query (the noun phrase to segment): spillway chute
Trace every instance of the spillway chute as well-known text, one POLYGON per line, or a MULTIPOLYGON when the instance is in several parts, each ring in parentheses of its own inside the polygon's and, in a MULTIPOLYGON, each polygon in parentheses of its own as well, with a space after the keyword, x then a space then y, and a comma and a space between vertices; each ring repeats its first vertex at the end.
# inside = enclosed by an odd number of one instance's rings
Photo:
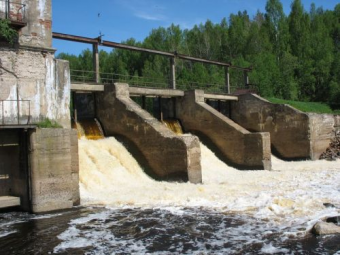
POLYGON ((178 135, 182 135, 184 134, 183 129, 181 125, 179 120, 175 119, 164 119, 166 120, 162 120, 161 122, 172 131, 176 134, 178 135))
POLYGON ((93 119, 86 119, 78 120, 72 124, 73 128, 76 128, 78 133, 78 137, 79 139, 83 137, 87 138, 89 140, 96 140, 105 138, 103 130, 99 122, 96 118, 93 119))

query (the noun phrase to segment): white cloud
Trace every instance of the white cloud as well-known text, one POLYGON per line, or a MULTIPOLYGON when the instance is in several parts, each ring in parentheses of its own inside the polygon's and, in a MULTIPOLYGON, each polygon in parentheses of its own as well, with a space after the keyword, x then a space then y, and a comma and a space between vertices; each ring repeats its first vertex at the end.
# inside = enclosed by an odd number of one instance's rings
POLYGON ((135 16, 142 19, 154 21, 161 21, 166 20, 166 17, 164 15, 156 14, 140 13, 134 13, 135 16))
POLYGON ((122 0, 116 0, 116 2, 124 8, 128 10, 132 13, 132 15, 138 18, 151 21, 164 21, 168 19, 166 15, 164 14, 166 10, 166 8, 158 3, 157 1, 153 0, 128 0, 130 1, 122 0))

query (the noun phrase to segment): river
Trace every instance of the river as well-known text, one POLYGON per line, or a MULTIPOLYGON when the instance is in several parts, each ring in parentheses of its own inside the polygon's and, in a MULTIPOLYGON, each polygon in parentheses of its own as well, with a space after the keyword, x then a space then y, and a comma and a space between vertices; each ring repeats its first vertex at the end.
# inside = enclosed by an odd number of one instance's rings
POLYGON ((340 254, 340 237, 335 235, 320 237, 316 237, 309 233, 312 226, 319 220, 325 217, 340 215, 340 161, 313 161, 286 162, 272 157, 273 171, 239 171, 224 164, 207 148, 201 143, 203 184, 158 182, 146 175, 136 161, 118 141, 112 137, 94 141, 83 139, 79 140, 81 206, 68 211, 39 215, 16 212, 0 214, 0 254, 184 254, 340 254), (324 206, 330 204, 335 206, 324 206))

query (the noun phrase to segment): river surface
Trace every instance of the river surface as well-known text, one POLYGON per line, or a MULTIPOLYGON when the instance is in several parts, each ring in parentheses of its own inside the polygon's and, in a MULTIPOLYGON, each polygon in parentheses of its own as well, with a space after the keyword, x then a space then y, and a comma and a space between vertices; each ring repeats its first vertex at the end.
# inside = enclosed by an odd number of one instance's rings
POLYGON ((79 141, 80 167, 80 181, 82 206, 62 212, 39 215, 33 215, 16 212, 0 214, 0 254, 165 254, 340 254, 340 236, 333 235, 321 237, 316 237, 309 233, 314 223, 326 217, 340 215, 340 161, 321 161, 285 162, 273 157, 273 171, 239 171, 224 164, 208 149, 201 144, 202 156, 203 184, 173 183, 156 181, 147 176, 124 147, 112 137, 100 140, 91 141, 83 139, 79 141), (324 206, 328 203, 334 206, 324 206))

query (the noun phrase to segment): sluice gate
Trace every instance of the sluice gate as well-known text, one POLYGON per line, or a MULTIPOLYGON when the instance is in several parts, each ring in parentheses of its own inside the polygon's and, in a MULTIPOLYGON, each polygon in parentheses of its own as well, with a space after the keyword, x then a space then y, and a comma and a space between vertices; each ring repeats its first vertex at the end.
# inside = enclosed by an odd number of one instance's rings
POLYGON ((73 126, 74 129, 77 129, 78 137, 78 139, 81 139, 79 138, 84 137, 90 140, 94 140, 103 139, 104 137, 104 133, 99 122, 96 118, 92 119, 89 119, 77 120, 77 122, 74 122, 72 126, 73 126))
POLYGON ((28 132, 23 129, 2 129, 0 132, 0 208, 12 207, 17 206, 24 210, 29 210, 30 206, 29 187, 28 155, 28 132))

